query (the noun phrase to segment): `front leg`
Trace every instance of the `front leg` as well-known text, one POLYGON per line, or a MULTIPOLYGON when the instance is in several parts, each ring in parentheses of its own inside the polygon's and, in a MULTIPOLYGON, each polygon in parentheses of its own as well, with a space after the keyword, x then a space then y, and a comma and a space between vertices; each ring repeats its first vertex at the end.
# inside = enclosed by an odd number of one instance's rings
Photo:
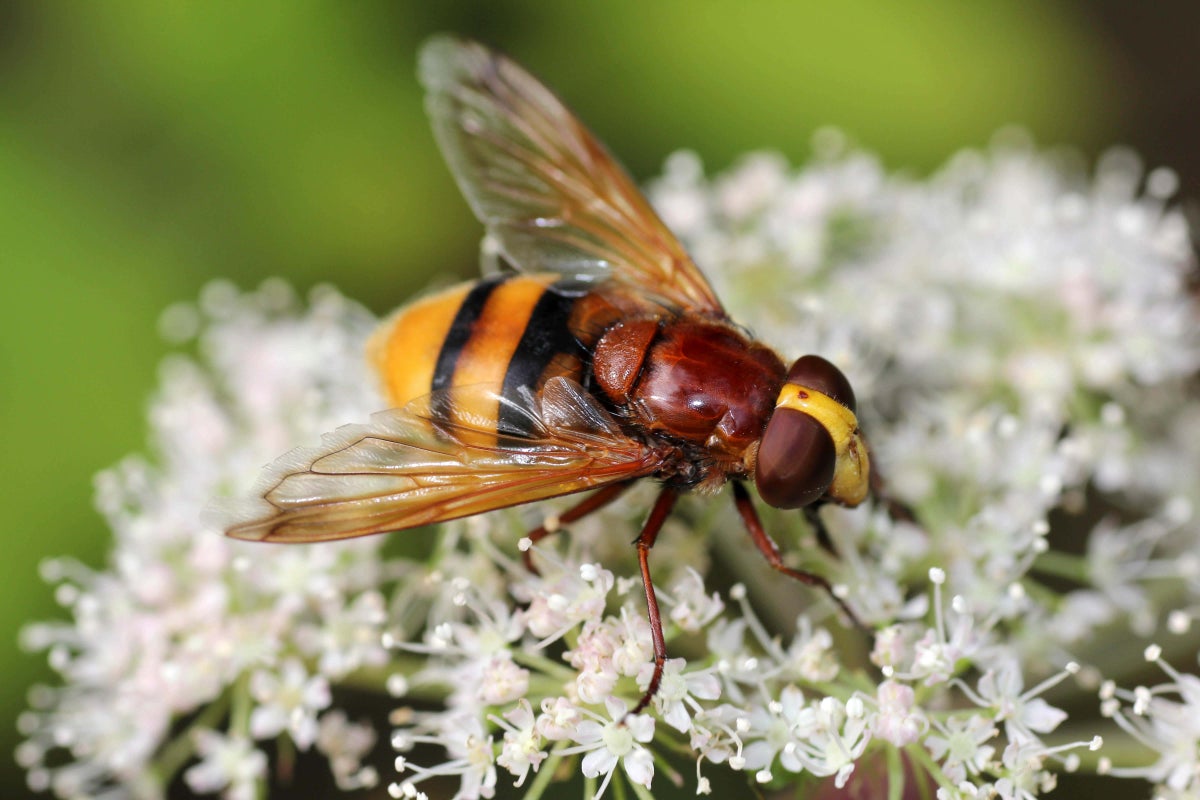
MULTIPOLYGON (((735 504, 741 518, 755 545, 774 569, 806 584, 823 588, 856 627, 867 629, 844 601, 836 595, 827 579, 812 572, 794 569, 784 564, 779 548, 763 527, 744 484, 734 481, 733 486, 735 504)), ((818 533, 819 540, 822 535, 818 533)))

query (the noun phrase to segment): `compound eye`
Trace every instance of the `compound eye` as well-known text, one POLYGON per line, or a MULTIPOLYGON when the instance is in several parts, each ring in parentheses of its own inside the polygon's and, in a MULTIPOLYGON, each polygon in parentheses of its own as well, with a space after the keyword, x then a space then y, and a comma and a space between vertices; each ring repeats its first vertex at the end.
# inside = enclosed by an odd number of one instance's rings
POLYGON ((760 495, 765 502, 777 508, 792 509, 804 507, 814 502, 828 491, 834 476, 836 453, 832 437, 818 421, 803 412, 786 408, 777 408, 769 421, 762 438, 757 458, 755 481, 760 495))
POLYGON ((852 413, 857 413, 854 393, 846 377, 837 367, 827 360, 817 355, 804 355, 792 365, 787 374, 786 382, 818 391, 828 396, 850 409, 852 413))

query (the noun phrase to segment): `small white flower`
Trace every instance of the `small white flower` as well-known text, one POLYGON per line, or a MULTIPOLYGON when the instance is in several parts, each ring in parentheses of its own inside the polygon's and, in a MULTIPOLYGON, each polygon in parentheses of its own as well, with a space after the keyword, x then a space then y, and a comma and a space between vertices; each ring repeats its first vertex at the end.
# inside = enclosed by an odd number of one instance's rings
POLYGON ((621 676, 636 676, 648 662, 652 660, 654 655, 649 623, 644 615, 629 610, 628 606, 622 606, 620 622, 616 627, 617 645, 612 654, 612 666, 621 676))
POLYGON ((872 663, 879 667, 894 670, 906 664, 913 658, 911 636, 916 626, 891 625, 879 630, 875 634, 871 657, 872 663))
POLYGON ((484 705, 498 705, 516 700, 522 697, 528 689, 529 679, 529 671, 519 666, 507 655, 497 655, 488 660, 483 666, 479 680, 478 691, 478 698, 484 705))
MULTIPOLYGON (((691 725, 692 715, 701 711, 702 707, 696 700, 718 700, 721 694, 720 683, 711 670, 694 671, 683 674, 686 663, 683 659, 669 659, 665 662, 660 685, 654 699, 654 704, 664 722, 682 733, 687 733, 691 725)), ((638 685, 643 691, 648 688, 654 669, 654 663, 644 664, 637 678, 638 685)))
POLYGON ((585 569, 561 572, 555 577, 532 581, 533 587, 527 608, 521 617, 533 634, 546 640, 551 640, 560 636, 571 627, 582 622, 599 619, 603 614, 607 596, 615 582, 612 572, 589 563, 585 569))
POLYGON ((220 792, 230 800, 254 800, 258 795, 258 782, 266 776, 267 760, 265 754, 254 748, 253 742, 243 737, 227 737, 212 730, 198 730, 195 735, 197 753, 201 756, 201 761, 188 769, 183 775, 191 790, 205 794, 220 792))
POLYGON ((1053 790, 1056 784, 1055 775, 1046 769, 1046 750, 1040 743, 1028 741, 1026 742, 1010 742, 1003 753, 1002 760, 1003 773, 994 783, 996 795, 1005 800, 1025 800, 1053 790))
POLYGON ((604 704, 611 718, 608 722, 597 715, 580 723, 571 737, 579 745, 560 751, 564 754, 585 753, 582 763, 583 774, 588 777, 604 776, 595 796, 601 798, 619 762, 630 780, 649 788, 654 775, 653 757, 643 745, 654 739, 654 720, 646 714, 627 716, 627 705, 619 699, 611 698, 604 704))
POLYGON ((754 682, 759 675, 760 668, 758 658, 747 648, 746 637, 748 622, 745 618, 721 619, 715 621, 709 628, 707 638, 707 648, 715 660, 718 673, 722 681, 724 696, 733 702, 739 703, 746 699, 740 685, 754 682))
POLYGON ((1178 672, 1159 656, 1152 660, 1172 679, 1153 688, 1130 691, 1109 686, 1106 691, 1114 705, 1113 717, 1120 726, 1139 741, 1156 751, 1159 757, 1154 763, 1143 767, 1113 767, 1109 773, 1125 777, 1142 777, 1154 782, 1170 796, 1177 792, 1182 797, 1200 791, 1200 677, 1178 672), (1133 708, 1116 710, 1115 705, 1119 700, 1131 704, 1133 708))
POLYGON ((415 764, 402 757, 397 759, 397 772, 413 772, 415 776, 399 784, 404 797, 417 796, 416 786, 419 782, 438 776, 458 776, 460 783, 455 797, 459 800, 475 800, 494 797, 497 778, 495 749, 492 737, 484 730, 483 721, 468 712, 449 712, 445 714, 426 714, 417 719, 411 730, 394 738, 394 744, 402 743, 406 746, 420 742, 438 744, 445 749, 449 759, 443 763, 430 767, 415 764))
POLYGON ((568 662, 579 671, 575 681, 575 694, 581 702, 588 704, 598 704, 611 694, 621 675, 614 662, 614 656, 621 640, 617 627, 606 620, 586 624, 578 639, 577 647, 567 653, 568 662))
POLYGON ((538 730, 535 717, 527 700, 522 699, 517 706, 504 714, 504 721, 499 723, 505 730, 501 752, 497 759, 497 764, 503 767, 516 777, 515 786, 522 786, 531 768, 535 773, 548 754, 542 747, 542 737, 538 730))
POLYGON ((824 628, 812 629, 811 621, 805 616, 800 616, 797 621, 798 630, 786 652, 780 655, 781 679, 788 680, 800 680, 812 683, 819 683, 834 680, 839 670, 839 664, 835 653, 831 634, 824 628))
POLYGON ((934 758, 940 760, 944 773, 960 784, 969 776, 976 776, 985 770, 995 752, 995 748, 987 743, 997 735, 998 731, 991 721, 978 715, 968 717, 951 716, 943 723, 934 721, 933 725, 937 732, 930 734, 924 742, 934 758))
POLYGON ((898 747, 904 747, 917 741, 928 724, 920 710, 914 710, 915 694, 911 687, 895 681, 885 681, 878 686, 877 695, 878 712, 873 721, 872 730, 875 735, 898 747))
POLYGON ((757 770, 768 768, 783 749, 792 744, 793 735, 802 727, 802 715, 807 709, 805 696, 799 688, 789 685, 782 690, 777 701, 754 707, 747 716, 748 724, 745 739, 750 742, 744 749, 744 769, 757 770))
POLYGON ((864 752, 870 740, 869 719, 862 712, 861 702, 854 698, 844 704, 832 697, 826 697, 802 710, 799 715, 795 738, 785 746, 780 757, 780 764, 792 772, 800 772, 805 769, 818 775, 834 775, 837 788, 843 787, 854 769, 855 762, 864 752))
POLYGON ((979 647, 982 640, 982 632, 977 629, 972 615, 961 612, 953 601, 950 611, 946 609, 942 597, 942 583, 946 577, 939 569, 942 581, 934 580, 932 607, 936 621, 913 646, 911 671, 912 677, 923 678, 926 685, 930 686, 947 681, 956 673, 960 660, 972 656, 979 647))
POLYGON ((697 632, 714 620, 724 609, 724 604, 717 592, 707 593, 701 575, 694 569, 689 568, 684 577, 675 584, 672 591, 673 601, 668 618, 684 631, 697 632))
POLYGON ((537 722, 538 731, 550 741, 560 741, 569 739, 583 718, 579 709, 564 697, 543 700, 537 722))
POLYGON ((1021 742, 1037 741, 1036 735, 1052 732, 1067 716, 1066 712, 1051 706, 1043 699, 1035 695, 1049 686, 1043 684, 1028 692, 1022 692, 1023 682, 1018 666, 1014 661, 1006 659, 997 667, 987 670, 978 682, 978 693, 983 705, 989 706, 995 710, 997 719, 1005 722, 1007 735, 1010 741, 1021 742))
POLYGON ((378 591, 365 591, 347 604, 340 592, 333 594, 334 602, 326 601, 320 623, 302 629, 302 645, 306 651, 317 655, 319 672, 331 678, 338 679, 359 668, 381 666, 386 663, 387 653, 381 642, 382 632, 387 621, 384 599, 378 591))
POLYGON ((362 760, 369 754, 377 739, 376 731, 367 724, 351 723, 343 711, 335 710, 323 715, 319 721, 319 728, 316 740, 316 747, 329 758, 331 770, 340 789, 347 790, 375 786, 379 776, 373 767, 362 767, 362 760))
POLYGON ((271 738, 286 729, 299 749, 307 750, 315 740, 318 732, 317 713, 327 707, 332 700, 328 681, 320 675, 310 677, 304 667, 297 659, 286 660, 279 672, 260 670, 253 675, 250 684, 251 692, 258 704, 250 716, 250 732, 255 739, 271 738))

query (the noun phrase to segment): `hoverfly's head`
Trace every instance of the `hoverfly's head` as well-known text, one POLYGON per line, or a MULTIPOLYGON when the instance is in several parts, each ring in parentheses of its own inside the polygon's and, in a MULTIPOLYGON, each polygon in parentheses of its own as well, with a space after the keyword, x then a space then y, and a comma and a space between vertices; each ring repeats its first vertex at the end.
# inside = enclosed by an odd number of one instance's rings
POLYGON ((806 355, 797 360, 789 370, 772 415, 762 437, 757 456, 755 479, 760 496, 772 506, 785 509, 801 508, 825 497, 844 505, 855 506, 866 497, 869 481, 869 460, 865 441, 858 428, 854 393, 842 371, 820 356, 806 355))

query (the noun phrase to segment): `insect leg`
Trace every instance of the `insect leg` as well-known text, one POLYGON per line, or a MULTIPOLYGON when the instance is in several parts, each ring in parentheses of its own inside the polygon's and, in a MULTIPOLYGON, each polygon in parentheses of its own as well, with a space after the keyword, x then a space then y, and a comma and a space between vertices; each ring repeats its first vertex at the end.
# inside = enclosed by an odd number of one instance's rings
POLYGON ((741 482, 733 481, 735 505, 755 545, 774 569, 806 584, 823 588, 839 607, 857 627, 865 629, 863 624, 843 600, 836 595, 827 579, 811 572, 794 569, 785 565, 778 546, 768 534, 763 527, 746 488, 741 482))
MULTIPOLYGON (((886 483, 877 464, 872 464, 869 480, 870 495, 878 505, 882 507, 893 522, 903 522, 919 525, 915 513, 910 506, 890 495, 886 487, 886 483)), ((828 530, 819 512, 826 504, 826 500, 822 499, 803 508, 802 510, 820 546, 831 555, 837 555, 828 530)))
MULTIPOLYGON (((569 524, 580 519, 589 514, 600 509, 614 501, 632 486, 635 481, 626 481, 607 486, 596 491, 576 505, 559 515, 554 526, 549 528, 544 524, 530 532, 527 537, 532 545, 561 529, 562 525, 569 524)), ((531 547, 522 552, 522 557, 525 568, 534 575, 541 574, 532 561, 533 551, 531 547)))
POLYGON ((873 465, 869 478, 870 491, 873 497, 884 506, 889 516, 893 521, 897 521, 918 524, 914 511, 906 504, 890 496, 886 488, 886 482, 877 466, 873 465))
POLYGON ((666 657, 666 649, 660 612, 648 565, 648 556, 660 530, 678 498, 678 491, 670 488, 664 488, 658 497, 642 530, 634 543, 637 548, 646 599, 654 653, 654 670, 646 692, 636 706, 628 713, 636 714, 642 711, 649 703, 658 690, 662 679, 666 657))
POLYGON ((814 533, 818 543, 824 550, 832 555, 836 555, 836 551, 833 545, 829 532, 822 519, 819 512, 822 503, 819 501, 802 508, 804 515, 814 533))

